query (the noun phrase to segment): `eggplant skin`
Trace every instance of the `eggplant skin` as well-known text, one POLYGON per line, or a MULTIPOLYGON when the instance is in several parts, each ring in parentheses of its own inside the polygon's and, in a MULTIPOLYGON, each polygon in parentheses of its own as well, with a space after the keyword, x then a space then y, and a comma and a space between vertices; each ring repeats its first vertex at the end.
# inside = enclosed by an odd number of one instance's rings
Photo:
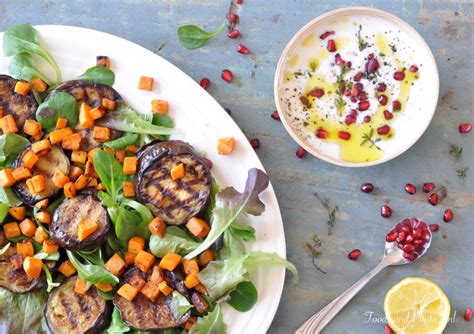
POLYGON ((81 80, 71 80, 63 83, 56 87, 50 94, 54 94, 56 92, 64 92, 69 94, 75 97, 78 103, 85 103, 91 107, 96 107, 100 106, 103 98, 106 98, 118 102, 123 102, 122 98, 118 92, 110 86, 98 84, 92 82, 81 80))
POLYGON ((138 153, 138 171, 136 181, 136 192, 141 201, 149 205, 155 216, 160 216, 167 224, 178 225, 185 223, 191 218, 199 213, 207 205, 211 190, 211 174, 205 162, 195 150, 189 144, 175 139, 174 141, 155 141, 143 147, 138 153), (178 180, 172 180, 170 174, 171 169, 181 163, 184 164, 186 173, 184 177, 178 180))
POLYGON ((57 334, 92 334, 99 333, 109 325, 111 318, 112 304, 98 294, 97 288, 93 285, 89 288, 85 295, 80 295, 74 292, 74 288, 77 276, 68 279, 59 287, 57 288, 49 295, 44 313, 48 326, 52 333, 57 334))
MULTIPOLYGON (((26 184, 26 180, 14 184, 12 188, 19 198, 26 204, 33 207, 35 203, 46 198, 54 197, 61 189, 54 184, 52 180, 53 175, 58 168, 67 175, 69 174, 70 163, 68 158, 60 147, 54 144, 46 155, 42 155, 31 170, 33 176, 40 174, 45 176, 46 180, 46 189, 36 194, 32 194, 29 190, 26 184)), ((13 164, 13 168, 17 168, 23 166, 24 164, 22 160, 26 153, 31 150, 31 145, 26 147, 24 151, 20 154, 13 164)))
POLYGON ((50 239, 54 241, 64 248, 75 251, 92 249, 102 244, 106 239, 111 228, 111 224, 106 210, 101 204, 100 200, 95 193, 89 192, 84 192, 72 198, 65 198, 54 212, 52 222, 49 227, 50 235, 50 239), (85 219, 89 219, 98 224, 97 230, 85 240, 80 241, 77 236, 78 224, 85 219))
MULTIPOLYGON (((160 294, 155 302, 151 301, 139 292, 132 303, 116 293, 114 297, 114 304, 118 309, 124 322, 133 329, 147 331, 155 331, 175 328, 183 325, 190 318, 191 311, 176 319, 171 308, 172 295, 166 296, 160 294)), ((152 272, 151 268, 146 274, 134 266, 129 269, 122 277, 122 283, 128 283, 136 273, 148 282, 152 272)), ((177 284, 184 284, 183 282, 179 283, 174 281, 169 281, 174 276, 164 275, 168 284, 173 287, 177 284)))
MULTIPOLYGON (((0 75, 0 106, 4 111, 4 115, 12 115, 16 121, 18 129, 22 131, 25 121, 34 117, 38 105, 32 93, 31 92, 24 96, 20 94, 15 93, 14 90, 17 80, 7 75, 0 75)), ((0 134, 4 133, 0 128, 0 134)))

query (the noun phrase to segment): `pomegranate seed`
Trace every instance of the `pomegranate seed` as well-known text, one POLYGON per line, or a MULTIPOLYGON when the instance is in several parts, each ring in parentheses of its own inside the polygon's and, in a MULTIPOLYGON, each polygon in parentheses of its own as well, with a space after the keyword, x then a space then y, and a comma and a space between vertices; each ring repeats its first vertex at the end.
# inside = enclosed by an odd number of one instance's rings
POLYGON ((329 39, 331 40, 328 40, 327 45, 327 50, 330 52, 335 52, 336 50, 336 45, 334 40, 333 39, 329 39))
POLYGON ((358 106, 358 110, 360 111, 364 111, 369 109, 370 107, 370 102, 368 101, 361 101, 363 102, 359 102, 358 106))
POLYGON ((380 104, 381 105, 383 106, 387 105, 388 101, 388 97, 385 95, 380 95, 378 98, 378 100, 380 104))
POLYGON ((354 86, 356 87, 359 92, 363 90, 363 84, 359 82, 357 82, 354 86))
POLYGON ((230 115, 231 115, 231 110, 228 108, 224 108, 225 111, 230 115))
POLYGON ((224 69, 221 74, 221 78, 225 81, 229 83, 231 83, 233 80, 233 73, 229 70, 228 69, 224 69))
POLYGON ((471 321, 472 319, 473 313, 471 308, 469 307, 468 307, 465 312, 464 315, 464 320, 467 321, 471 321))
POLYGON ((398 243, 402 243, 405 239, 406 237, 406 233, 404 232, 400 232, 396 240, 398 243))
POLYGON ((409 69, 410 72, 414 73, 418 72, 418 67, 415 65, 411 65, 409 69))
POLYGON ((393 332, 391 328, 387 323, 384 328, 384 334, 393 334, 393 332))
POLYGON ((439 231, 440 228, 438 224, 431 224, 430 223, 429 228, 431 232, 435 232, 439 231))
POLYGON ((326 32, 321 35, 320 34, 320 39, 324 40, 326 38, 331 35, 334 35, 335 33, 335 31, 326 31, 326 32))
POLYGON ((354 117, 357 117, 358 113, 357 110, 353 109, 350 111, 350 115, 354 117))
POLYGON ((323 96, 325 92, 324 93, 324 89, 320 88, 317 88, 313 89, 310 93, 310 95, 315 97, 319 98, 323 96))
POLYGON ((360 101, 364 101, 368 100, 367 94, 363 91, 359 93, 358 98, 360 101))
POLYGON ((300 100, 305 107, 307 108, 311 108, 311 104, 306 96, 300 96, 300 100))
POLYGON ((205 163, 208 168, 208 169, 212 169, 213 165, 212 161, 207 158, 203 157, 203 159, 205 163))
POLYGON ((351 138, 351 134, 345 131, 339 131, 338 133, 338 137, 341 139, 345 140, 349 140, 351 138))
POLYGON ((460 134, 461 133, 469 133, 472 129, 472 125, 469 123, 462 123, 464 124, 460 124, 458 129, 459 129, 460 134))
POLYGON ((396 241, 396 239, 398 236, 398 232, 395 230, 393 230, 387 234, 386 239, 387 242, 392 242, 396 241))
POLYGON ((243 2, 243 0, 236 0, 237 5, 238 4, 242 4, 243 2))
POLYGON ((365 123, 369 123, 371 120, 371 116, 368 115, 364 117, 363 120, 365 123))
POLYGON ((412 253, 415 249, 413 245, 409 244, 405 244, 403 247, 403 250, 408 253, 412 253))
POLYGON ((208 88, 210 84, 210 80, 207 78, 203 78, 202 80, 201 78, 200 85, 203 89, 207 89, 208 88))
POLYGON ((384 113, 384 118, 387 120, 389 120, 393 118, 393 114, 387 110, 384 110, 383 115, 384 113))
POLYGON ((360 81, 364 73, 362 72, 358 72, 353 78, 353 80, 357 82, 360 81))
POLYGON ((328 132, 323 129, 318 129, 316 132, 316 137, 320 139, 326 139, 328 136, 328 132))
POLYGON ((352 63, 349 61, 346 62, 346 67, 349 68, 353 67, 352 66, 352 63))
POLYGON ((445 210, 443 217, 444 222, 448 223, 449 222, 453 219, 454 215, 452 210, 448 208, 448 209, 445 210))
POLYGON ((438 202, 439 199, 438 194, 434 193, 432 194, 428 197, 428 201, 432 206, 436 206, 438 202))
POLYGON ((412 235, 408 235, 405 239, 406 244, 407 243, 411 243, 415 240, 413 236, 412 235))
POLYGON ((383 205, 381 208, 381 216, 385 218, 388 218, 392 216, 392 209, 387 205, 383 205))
POLYGON ((376 87, 376 90, 379 92, 385 92, 385 91, 387 87, 385 83, 378 83, 376 87))
POLYGON ((255 138, 256 139, 252 139, 249 141, 251 145, 254 149, 256 149, 260 147, 260 143, 259 139, 255 138))
POLYGON ((361 252, 359 249, 355 249, 351 251, 348 255, 348 257, 349 259, 354 261, 358 259, 362 253, 361 252))
POLYGON ((249 49, 245 46, 243 44, 239 43, 237 46, 237 52, 243 54, 249 54, 249 49))
POLYGON ((405 190, 408 194, 413 195, 416 193, 416 188, 413 184, 409 183, 405 185, 405 190))
POLYGON ((428 193, 429 193, 434 190, 436 186, 434 185, 436 184, 429 182, 431 183, 424 183, 423 188, 423 192, 428 193))
POLYGON ((377 71, 379 67, 379 63, 377 59, 373 58, 371 59, 370 59, 366 65, 366 70, 367 68, 368 73, 373 73, 377 71))
POLYGON ((298 147, 297 151, 296 152, 296 156, 299 158, 303 158, 306 154, 307 153, 302 147, 298 147))
POLYGON ((343 65, 345 65, 346 62, 343 60, 339 53, 338 52, 335 56, 335 60, 336 64, 343 65))
POLYGON ((280 120, 280 117, 278 111, 274 111, 271 115, 272 118, 276 120, 280 120))
POLYGON ((238 15, 234 13, 229 12, 227 15, 227 17, 230 23, 232 24, 236 24, 238 20, 238 15))
POLYGON ((392 107, 394 111, 397 111, 401 109, 401 105, 400 101, 396 100, 395 99, 392 103, 392 107))
POLYGON ((405 76, 405 73, 402 71, 398 71, 394 73, 393 78, 398 81, 400 81, 404 80, 405 76))
POLYGON ((359 87, 358 89, 357 85, 354 85, 350 91, 350 95, 353 97, 357 97, 359 94, 359 87))
POLYGON ((371 193, 374 189, 374 185, 370 183, 366 183, 362 184, 361 188, 360 188, 362 192, 367 193, 371 193))
POLYGON ((378 128, 377 129, 377 133, 380 135, 387 135, 390 131, 390 127, 388 125, 384 125, 378 128))
POLYGON ((355 103, 356 101, 357 103, 357 97, 350 97, 351 102, 355 103))
POLYGON ((240 33, 239 30, 235 29, 231 31, 230 31, 227 36, 231 39, 235 39, 239 37, 240 37, 240 33))
POLYGON ((350 125, 356 122, 356 117, 355 117, 351 115, 347 115, 345 118, 344 122, 346 125, 350 125))
POLYGON ((409 261, 414 261, 418 256, 417 254, 413 253, 404 252, 403 255, 404 258, 409 261))

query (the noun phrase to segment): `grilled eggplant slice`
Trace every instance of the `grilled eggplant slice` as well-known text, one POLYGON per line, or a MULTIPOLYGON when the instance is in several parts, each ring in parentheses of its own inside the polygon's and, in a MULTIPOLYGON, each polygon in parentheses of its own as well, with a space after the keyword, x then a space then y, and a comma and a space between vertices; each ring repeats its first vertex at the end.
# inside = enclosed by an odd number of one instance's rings
POLYGON ((45 310, 45 316, 49 329, 55 334, 89 334, 100 333, 110 322, 110 316, 112 308, 112 304, 98 294, 97 288, 93 285, 89 288, 85 295, 80 295, 74 292, 74 288, 77 277, 72 277, 65 281, 61 286, 57 288, 49 295, 45 310))
POLYGON ((84 250, 91 249, 102 244, 106 239, 111 227, 107 211, 101 204, 100 199, 92 192, 84 192, 72 198, 65 198, 54 212, 52 222, 50 226, 50 238, 64 248, 71 250, 84 250), (91 236, 81 242, 78 238, 78 224, 85 219, 89 219, 98 224, 98 228, 91 236))
MULTIPOLYGON (((80 150, 86 151, 86 152, 90 151, 95 148, 100 146, 102 143, 96 141, 93 137, 93 127, 85 129, 79 126, 77 126, 74 130, 74 132, 80 133, 82 137, 81 145, 80 150)), ((110 129, 110 139, 111 141, 121 137, 122 133, 122 132, 116 130, 110 129)), ((99 119, 96 123, 98 126, 102 126, 104 124, 102 124, 99 119)))
POLYGON ((154 214, 163 218, 168 224, 177 225, 185 223, 192 217, 198 214, 207 204, 211 190, 211 174, 205 162, 190 145, 181 141, 167 141, 159 142, 155 141, 142 148, 138 154, 138 173, 136 181, 137 194, 141 201, 150 205, 154 214), (185 166, 185 177, 173 181, 170 174, 171 169, 181 163, 185 166))
POLYGON ((116 90, 109 86, 98 84, 92 82, 80 80, 70 80, 72 81, 67 81, 56 87, 51 93, 52 95, 56 92, 65 92, 75 97, 77 102, 80 103, 84 102, 85 103, 92 107, 96 107, 101 105, 103 97, 117 102, 123 102, 123 100, 119 93, 116 90))
MULTIPOLYGON (((181 326, 189 319, 191 312, 189 311, 179 318, 176 318, 171 307, 172 295, 166 296, 160 294, 155 302, 151 301, 140 292, 132 302, 129 301, 117 294, 114 296, 114 304, 120 311, 123 321, 133 329, 147 331, 155 331, 174 328, 181 326)), ((138 273, 146 282, 150 277, 152 272, 152 268, 146 273, 144 273, 136 267, 132 267, 122 276, 122 283, 129 283, 134 275, 138 273)), ((165 278, 168 284, 175 288, 179 286, 184 287, 183 280, 179 281, 178 277, 183 277, 180 275, 172 275, 166 274, 165 278)), ((182 292, 187 298, 187 290, 182 292)))
MULTIPOLYGON (((36 194, 31 193, 27 186, 25 181, 15 183, 13 189, 20 199, 29 206, 33 206, 37 202, 46 198, 49 198, 57 194, 61 189, 54 184, 52 180, 53 175, 58 168, 67 175, 69 174, 70 163, 68 158, 60 147, 56 145, 53 145, 47 154, 41 156, 37 162, 31 170, 33 175, 44 175, 46 179, 46 189, 36 194)), ((17 168, 23 166, 24 164, 22 159, 27 152, 31 150, 31 144, 20 154, 13 164, 13 168, 17 168)))
MULTIPOLYGON (((31 92, 24 96, 20 94, 15 93, 14 90, 17 80, 7 75, 0 75, 0 106, 4 111, 4 115, 8 114, 13 116, 16 122, 18 127, 21 131, 26 120, 32 118, 35 114, 38 105, 34 97, 31 92)), ((0 128, 0 134, 4 133, 0 128)))

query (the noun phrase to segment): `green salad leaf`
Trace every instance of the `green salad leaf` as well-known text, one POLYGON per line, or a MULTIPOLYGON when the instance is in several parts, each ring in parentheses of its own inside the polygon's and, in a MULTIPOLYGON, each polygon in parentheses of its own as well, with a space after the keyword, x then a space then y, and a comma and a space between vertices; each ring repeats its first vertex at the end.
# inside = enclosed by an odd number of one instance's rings
POLYGON ((27 53, 23 52, 17 54, 13 56, 9 65, 9 71, 10 75, 19 80, 30 81, 33 77, 37 77, 41 79, 45 82, 51 87, 52 83, 46 76, 36 69, 35 64, 31 55, 27 53))
POLYGON ((240 238, 235 236, 229 228, 223 233, 223 245, 218 254, 219 259, 226 259, 245 254, 245 247, 243 242, 240 238))
POLYGON ((140 218, 140 222, 136 225, 135 231, 136 235, 141 236, 147 240, 149 239, 151 234, 148 228, 149 223, 154 217, 150 209, 146 206, 134 200, 124 199, 121 204, 122 207, 126 207, 131 208, 134 212, 138 214, 140 218))
POLYGON ((47 61, 54 70, 56 74, 56 81, 61 83, 61 75, 59 67, 49 52, 40 45, 38 31, 29 24, 19 24, 17 25, 13 25, 4 32, 3 41, 3 50, 5 56, 14 56, 20 53, 27 53, 31 55, 35 55, 41 57, 47 61))
POLYGON ((86 250, 78 251, 77 254, 84 259, 90 264, 101 266, 105 265, 104 264, 104 261, 102 255, 102 250, 100 246, 97 246, 97 247, 91 250, 86 250))
POLYGON ((128 241, 132 236, 137 235, 136 230, 138 225, 141 221, 141 217, 137 214, 118 205, 116 205, 107 208, 109 215, 114 226, 115 233, 119 241, 128 241))
POLYGON ((182 229, 176 226, 169 226, 166 231, 166 233, 163 238, 153 235, 150 238, 150 242, 149 246, 152 253, 156 256, 160 258, 164 257, 168 253, 175 253, 183 255, 190 252, 198 247, 199 243, 190 236, 182 229))
POLYGON ((77 100, 70 94, 63 92, 56 92, 48 97, 44 102, 40 104, 36 112, 36 118, 46 130, 53 130, 55 127, 59 117, 67 119, 69 127, 74 127, 78 120, 77 100))
POLYGON ((177 35, 181 45, 187 49, 196 49, 201 47, 205 45, 209 40, 218 35, 223 31, 226 26, 224 22, 216 31, 212 32, 208 32, 201 28, 195 25, 188 25, 180 26, 177 31, 177 35))
POLYGON ((58 261, 60 257, 60 253, 59 252, 51 253, 47 253, 42 250, 41 250, 32 257, 40 259, 43 260, 45 260, 58 261))
POLYGON ((52 291, 54 288, 59 287, 61 283, 59 282, 54 282, 50 271, 46 264, 42 264, 43 271, 44 271, 46 276, 47 282, 47 291, 48 293, 52 291))
POLYGON ((176 133, 176 130, 163 126, 159 126, 152 123, 153 119, 152 115, 145 115, 138 112, 126 103, 119 103, 115 111, 108 112, 107 117, 104 117, 103 122, 103 126, 120 131, 127 132, 151 135, 171 135, 176 133))
POLYGON ((124 323, 119 311, 115 306, 114 309, 112 313, 111 322, 109 326, 104 332, 104 333, 111 334, 121 333, 125 333, 130 331, 130 328, 124 323))
POLYGON ((172 298, 170 307, 173 313, 176 318, 179 318, 185 314, 189 309, 193 308, 193 305, 189 303, 187 299, 180 293, 176 290, 174 290, 172 294, 172 298))
POLYGON ((113 201, 116 201, 119 193, 122 189, 123 183, 126 179, 126 177, 120 164, 112 155, 102 150, 101 150, 94 154, 94 167, 102 183, 105 187, 108 193, 111 197, 113 201))
POLYGON ((14 134, 4 134, 0 136, 0 168, 11 167, 13 163, 19 155, 30 143, 26 138, 20 135, 14 134))
POLYGON ((80 278, 88 282, 93 284, 98 283, 112 283, 114 284, 119 283, 119 279, 114 275, 108 271, 102 266, 95 265, 89 264, 82 264, 71 251, 67 250, 66 252, 69 259, 73 265, 76 269, 80 278))
POLYGON ((115 150, 119 150, 125 148, 126 146, 134 144, 137 140, 139 136, 139 134, 132 133, 128 133, 123 136, 112 141, 107 142, 103 144, 106 147, 111 148, 115 150))
POLYGON ((114 84, 115 79, 115 75, 113 71, 106 67, 97 65, 88 69, 84 73, 75 79, 79 80, 83 80, 93 82, 93 83, 111 86, 114 84))
POLYGON ((198 275, 199 280, 206 288, 209 294, 210 299, 214 301, 225 295, 236 288, 239 283, 247 281, 251 272, 260 267, 267 266, 283 266, 292 272, 295 282, 297 279, 297 270, 295 266, 275 253, 267 253, 259 251, 252 251, 254 252, 245 253, 239 256, 234 256, 227 259, 210 262, 198 275))
POLYGON ((10 207, 15 207, 19 206, 23 203, 22 202, 15 194, 11 188, 4 188, 0 186, 0 202, 6 204, 10 207))
POLYGON ((5 203, 0 203, 0 225, 4 222, 9 212, 8 209, 9 209, 9 205, 5 203))
POLYGON ((206 316, 199 318, 197 322, 190 328, 189 334, 223 334, 227 333, 227 327, 223 320, 223 315, 220 304, 217 304, 213 311, 209 312, 206 316))
POLYGON ((240 312, 246 312, 253 308, 256 303, 258 299, 258 292, 254 284, 250 281, 245 281, 238 284, 234 290, 229 294, 230 299, 226 301, 230 305, 235 309, 240 312))
POLYGON ((269 183, 269 177, 262 171, 254 168, 249 170, 246 184, 244 192, 240 193, 232 187, 225 188, 217 194, 215 206, 212 211, 211 222, 211 229, 205 240, 194 250, 185 256, 185 259, 190 259, 196 256, 211 246, 219 237, 234 221, 238 220, 248 214, 259 216, 265 209, 265 205, 259 198, 260 193, 266 189, 269 183))

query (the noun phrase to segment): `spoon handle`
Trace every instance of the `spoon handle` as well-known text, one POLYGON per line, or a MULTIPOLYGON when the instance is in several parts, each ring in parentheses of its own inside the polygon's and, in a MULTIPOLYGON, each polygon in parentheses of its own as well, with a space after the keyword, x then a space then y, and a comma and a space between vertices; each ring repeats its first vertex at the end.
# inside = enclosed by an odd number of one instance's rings
POLYGON ((362 288, 377 274, 388 265, 385 261, 381 261, 374 269, 368 273, 324 308, 320 312, 315 314, 299 327, 295 332, 295 334, 318 334, 362 288))

